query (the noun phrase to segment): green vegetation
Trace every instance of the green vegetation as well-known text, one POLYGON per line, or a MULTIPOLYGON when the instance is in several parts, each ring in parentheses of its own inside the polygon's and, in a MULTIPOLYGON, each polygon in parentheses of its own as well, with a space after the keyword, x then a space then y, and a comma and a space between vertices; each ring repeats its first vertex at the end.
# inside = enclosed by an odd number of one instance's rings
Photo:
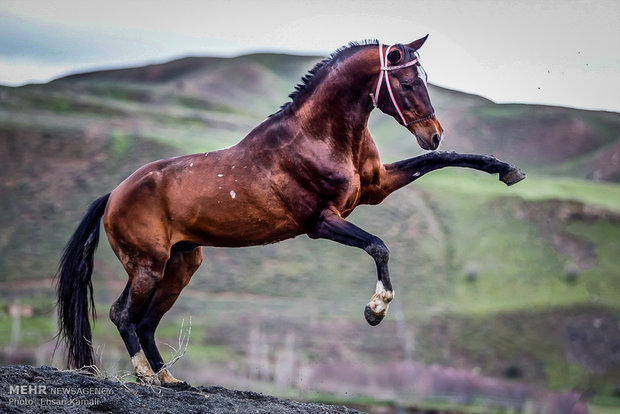
POLYGON ((112 160, 115 161, 122 157, 127 151, 132 142, 130 138, 121 130, 113 130, 110 134, 110 151, 112 160))
MULTIPOLYGON (((177 347, 181 318, 193 317, 190 346, 179 367, 190 380, 200 364, 230 376, 246 374, 252 331, 259 355, 274 364, 288 334, 295 336, 296 366, 309 366, 329 355, 333 362, 353 362, 363 367, 409 357, 426 364, 456 365, 463 370, 479 369, 480 374, 560 390, 594 387, 599 393, 590 407, 593 413, 617 412, 619 380, 604 369, 620 336, 612 328, 620 316, 620 219, 620 174, 613 157, 620 122, 618 114, 524 105, 498 105, 474 96, 434 88, 430 91, 447 132, 442 149, 494 154, 527 170, 527 180, 508 188, 494 176, 467 170, 446 169, 430 173, 378 206, 358 208, 348 219, 383 239, 389 247, 396 298, 386 322, 371 331, 360 314, 376 284, 374 264, 364 252, 328 242, 301 237, 275 245, 243 249, 204 249, 205 262, 157 332, 158 341, 177 347)), ((0 315, 0 346, 15 347, 14 320, 4 311, 16 295, 35 312, 22 318, 17 346, 31 353, 52 340, 54 324, 50 283, 62 247, 93 199, 111 190, 130 173, 148 161, 186 153, 208 151, 235 144, 265 117, 277 110, 316 58, 261 54, 229 59, 188 59, 161 66, 160 78, 147 83, 148 73, 136 68, 130 82, 102 75, 18 88, 2 88, 0 123, 0 279, 3 292, 0 315)), ((100 317, 94 328, 95 344, 107 346, 103 353, 127 363, 116 329, 106 318, 107 310, 126 282, 121 267, 103 238, 96 258, 94 281, 100 317)), ((369 125, 386 163, 420 154, 413 135, 376 110, 369 125)), ((362 406, 398 404, 390 398, 380 402, 356 395, 345 401, 362 406)), ((345 403, 335 396, 307 393, 308 399, 345 403)), ((462 412, 489 412, 488 406, 457 406, 462 412)), ((419 407, 443 409, 445 403, 422 401, 419 407)), ((281 395, 297 391, 277 389, 281 395)))
POLYGON ((534 201, 555 200, 574 201, 620 213, 620 186, 615 183, 597 182, 569 177, 546 176, 534 173, 529 173, 526 179, 512 187, 506 188, 503 184, 499 185, 489 180, 489 176, 485 173, 463 170, 445 169, 426 175, 418 181, 419 185, 428 190, 440 193, 448 191, 460 194, 473 194, 489 199, 493 197, 511 196, 534 201))
POLYGON ((610 306, 617 306, 613 299, 620 296, 620 262, 614 251, 620 238, 620 226, 605 219, 583 221, 577 217, 558 225, 557 232, 569 232, 578 237, 582 244, 596 246, 597 263, 586 270, 579 271, 579 278, 574 285, 565 282, 563 270, 572 258, 558 253, 542 228, 531 225, 528 214, 553 215, 563 208, 561 203, 555 207, 531 202, 555 201, 560 200, 567 203, 578 203, 615 212, 620 212, 620 186, 606 183, 594 183, 568 178, 530 176, 524 181, 509 189, 490 180, 487 175, 444 169, 419 180, 419 185, 430 194, 441 218, 446 222, 454 252, 455 301, 451 309, 477 313, 502 312, 517 309, 541 308, 602 301, 610 306), (463 273, 468 264, 475 264, 477 274, 475 283, 468 282, 463 273))

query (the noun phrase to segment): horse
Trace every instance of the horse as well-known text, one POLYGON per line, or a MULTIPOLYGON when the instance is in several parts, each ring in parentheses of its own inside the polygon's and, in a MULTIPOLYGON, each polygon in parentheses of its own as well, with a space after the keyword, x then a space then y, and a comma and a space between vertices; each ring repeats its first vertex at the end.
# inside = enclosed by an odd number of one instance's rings
POLYGON ((378 278, 375 291, 364 310, 365 320, 374 327, 384 318, 394 294, 388 267, 389 251, 382 240, 345 219, 360 204, 378 205, 389 195, 431 171, 450 166, 471 168, 498 175, 508 186, 526 177, 519 169, 489 155, 460 154, 435 151, 443 138, 443 129, 432 106, 418 52, 429 35, 407 44, 384 45, 376 41, 350 43, 316 65, 289 96, 290 100, 235 145, 226 149, 155 161, 139 168, 112 191, 93 202, 63 251, 56 276, 59 320, 59 340, 66 342, 69 366, 82 367, 94 365, 89 311, 94 315, 92 276, 94 254, 98 244, 101 218, 110 245, 128 275, 126 286, 110 309, 109 316, 123 340, 138 378, 163 384, 178 382, 166 367, 155 342, 154 333, 163 315, 171 308, 202 262, 202 246, 237 247, 270 244, 304 234, 313 239, 326 239, 362 249, 374 259, 378 278), (375 107, 393 118, 412 133, 422 149, 431 151, 419 156, 389 164, 383 164, 367 126, 370 113, 375 107))

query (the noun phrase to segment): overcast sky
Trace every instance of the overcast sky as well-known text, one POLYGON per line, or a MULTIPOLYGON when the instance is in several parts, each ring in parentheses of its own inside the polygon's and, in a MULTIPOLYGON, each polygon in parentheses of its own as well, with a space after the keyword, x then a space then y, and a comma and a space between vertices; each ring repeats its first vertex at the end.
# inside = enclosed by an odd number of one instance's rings
POLYGON ((545 0, 531 1, 443 0, 345 1, 251 0, 241 1, 79 0, 0 0, 0 85, 18 85, 30 82, 44 82, 64 74, 95 69, 141 65, 189 55, 233 56, 259 51, 266 51, 325 56, 350 41, 376 38, 385 43, 408 42, 429 33, 429 39, 420 52, 431 83, 484 96, 498 102, 540 103, 620 112, 620 0, 545 0))

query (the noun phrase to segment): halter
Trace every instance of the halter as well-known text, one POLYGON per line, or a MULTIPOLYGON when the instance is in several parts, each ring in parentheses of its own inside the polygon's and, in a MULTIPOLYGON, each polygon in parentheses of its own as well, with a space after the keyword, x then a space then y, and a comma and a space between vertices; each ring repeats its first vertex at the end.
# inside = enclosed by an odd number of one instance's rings
POLYGON ((434 113, 431 114, 422 118, 407 122, 394 96, 389 79, 389 71, 403 69, 415 65, 418 61, 417 57, 406 63, 394 66, 387 66, 388 60, 388 55, 391 49, 395 45, 389 46, 386 50, 384 55, 383 50, 383 44, 379 44, 380 73, 374 95, 372 92, 370 94, 374 107, 378 107, 378 99, 382 84, 384 79, 393 104, 401 118, 403 123, 405 126, 424 121, 433 117, 434 113))

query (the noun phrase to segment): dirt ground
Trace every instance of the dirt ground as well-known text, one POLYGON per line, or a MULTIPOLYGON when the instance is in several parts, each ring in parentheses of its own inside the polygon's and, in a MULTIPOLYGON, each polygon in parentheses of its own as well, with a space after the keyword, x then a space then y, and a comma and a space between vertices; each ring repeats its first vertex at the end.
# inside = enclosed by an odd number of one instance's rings
POLYGON ((93 412, 114 413, 177 413, 181 414, 196 413, 322 413, 360 413, 345 407, 285 400, 252 392, 230 390, 222 387, 204 386, 194 387, 184 383, 169 387, 153 387, 97 378, 44 366, 40 368, 23 365, 0 366, 0 413, 89 413, 93 412))

